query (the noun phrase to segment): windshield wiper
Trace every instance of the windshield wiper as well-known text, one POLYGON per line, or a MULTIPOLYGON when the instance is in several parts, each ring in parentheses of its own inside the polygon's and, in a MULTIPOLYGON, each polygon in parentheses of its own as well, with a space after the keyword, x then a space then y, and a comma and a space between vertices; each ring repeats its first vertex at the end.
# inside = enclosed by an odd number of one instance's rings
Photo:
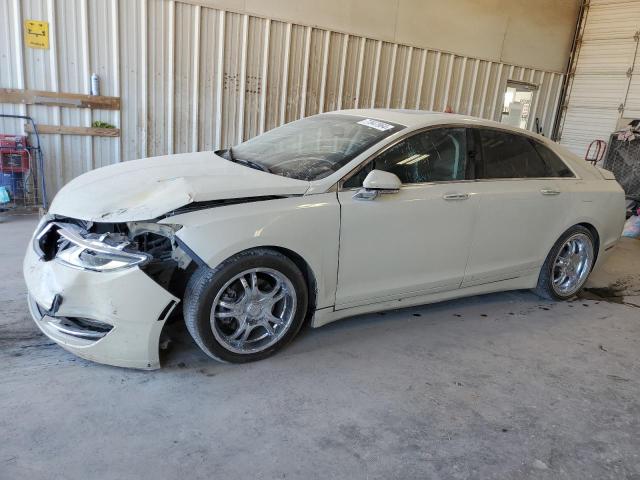
POLYGON ((250 160, 235 158, 232 147, 230 147, 227 151, 228 156, 230 161, 255 169, 269 173, 271 173, 270 169, 264 165, 250 160))

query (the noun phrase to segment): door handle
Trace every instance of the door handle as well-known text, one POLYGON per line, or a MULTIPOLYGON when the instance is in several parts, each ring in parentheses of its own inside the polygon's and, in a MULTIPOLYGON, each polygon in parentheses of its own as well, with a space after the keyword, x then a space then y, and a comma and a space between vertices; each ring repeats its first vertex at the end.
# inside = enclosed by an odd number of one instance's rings
POLYGON ((540 193, 543 195, 559 195, 561 192, 557 190, 549 188, 544 188, 540 190, 540 193))
POLYGON ((443 195, 443 199, 448 201, 457 200, 466 200, 469 198, 469 194, 465 193, 449 193, 451 194, 447 194, 443 195))

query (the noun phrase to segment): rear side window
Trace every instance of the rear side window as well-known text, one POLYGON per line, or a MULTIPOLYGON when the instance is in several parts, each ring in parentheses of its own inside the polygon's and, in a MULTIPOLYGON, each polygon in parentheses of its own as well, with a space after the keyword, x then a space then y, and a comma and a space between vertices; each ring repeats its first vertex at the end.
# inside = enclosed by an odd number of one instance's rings
POLYGON ((553 176, 529 139, 524 136, 498 130, 480 129, 479 133, 482 147, 483 169, 480 178, 489 179, 512 178, 536 178, 553 176))
POLYGON ((552 177, 576 177, 567 166, 552 150, 540 143, 532 140, 534 147, 545 163, 552 177))

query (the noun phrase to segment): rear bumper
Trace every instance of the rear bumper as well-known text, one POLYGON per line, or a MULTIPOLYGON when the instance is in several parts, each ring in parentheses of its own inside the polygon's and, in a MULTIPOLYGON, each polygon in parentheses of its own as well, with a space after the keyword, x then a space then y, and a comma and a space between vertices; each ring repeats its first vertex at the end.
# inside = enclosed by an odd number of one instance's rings
POLYGON ((115 272, 93 272, 64 266, 55 261, 41 261, 29 244, 23 266, 24 275, 29 295, 29 309, 36 324, 45 335, 67 350, 83 358, 97 362, 116 366, 143 369, 159 368, 159 337, 166 319, 179 300, 164 289, 137 267, 115 272), (56 296, 61 300, 56 311, 51 312, 56 296))

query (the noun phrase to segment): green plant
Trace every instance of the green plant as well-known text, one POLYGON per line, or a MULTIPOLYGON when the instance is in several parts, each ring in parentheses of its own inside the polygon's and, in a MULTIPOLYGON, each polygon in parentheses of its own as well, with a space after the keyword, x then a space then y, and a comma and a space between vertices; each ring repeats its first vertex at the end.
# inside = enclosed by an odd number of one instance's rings
POLYGON ((104 128, 111 129, 115 128, 115 126, 106 122, 96 120, 96 121, 93 122, 92 125, 94 128, 104 128))

